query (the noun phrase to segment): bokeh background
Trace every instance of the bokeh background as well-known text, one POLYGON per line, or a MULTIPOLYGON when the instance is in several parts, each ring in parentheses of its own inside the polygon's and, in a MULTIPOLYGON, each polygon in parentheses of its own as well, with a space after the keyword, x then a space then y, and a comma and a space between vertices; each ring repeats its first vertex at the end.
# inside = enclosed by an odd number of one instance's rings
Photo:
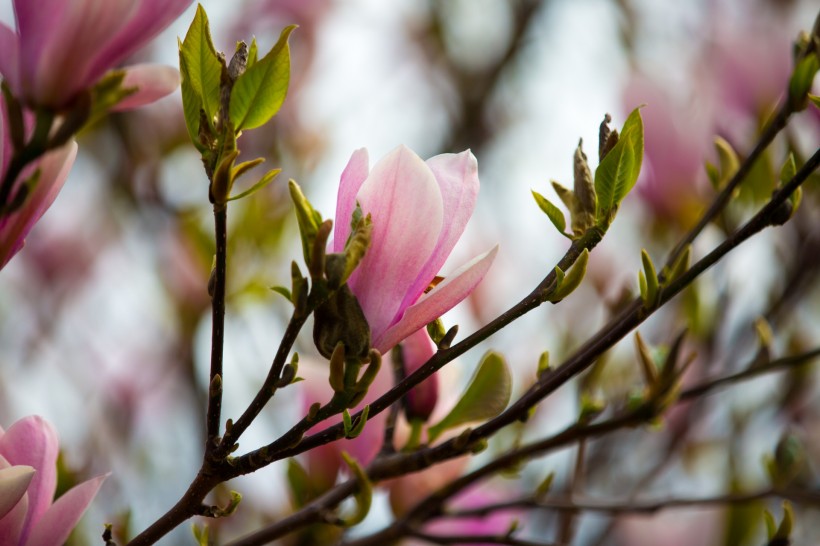
MULTIPOLYGON (((516 393, 532 382, 539 354, 548 349, 554 364, 602 325, 627 294, 636 292, 641 247, 659 263, 714 193, 702 163, 715 160, 711 138, 719 134, 745 154, 786 86, 794 37, 812 26, 818 5, 810 0, 705 0, 672 3, 647 0, 250 0, 231 2, 204 0, 217 48, 232 52, 235 41, 256 36, 262 52, 272 47, 284 25, 300 24, 292 39, 292 84, 282 111, 269 126, 244 134, 239 143, 245 158, 261 156, 284 171, 273 185, 230 209, 225 418, 238 416, 263 380, 289 314, 289 304, 268 287, 289 282, 289 262, 302 254, 286 188, 287 178, 296 179, 319 211, 332 218, 339 176, 353 150, 367 146, 372 162, 402 143, 424 157, 471 148, 478 159, 482 187, 477 211, 444 273, 499 242, 501 250, 488 278, 444 322, 469 333, 518 301, 547 273, 568 246, 531 199, 531 188, 553 198, 550 179, 572 184, 572 155, 580 137, 595 168, 598 126, 607 112, 619 127, 631 109, 645 103, 646 147, 644 173, 603 244, 592 255, 585 285, 565 303, 537 310, 452 364, 443 378, 457 393, 487 347, 502 351, 515 371, 516 393)), ((0 425, 37 412, 54 423, 62 438, 63 487, 75 479, 112 472, 74 539, 83 545, 108 521, 138 532, 175 502, 193 477, 201 457, 210 329, 207 283, 213 252, 207 184, 196 150, 188 144, 178 93, 148 108, 112 116, 79 136, 80 154, 63 192, 0 278, 0 425)), ((803 486, 817 489, 820 401, 815 369, 802 369, 741 385, 679 410, 656 428, 627 431, 588 445, 587 494, 622 499, 638 491, 657 496, 700 496, 767 483, 762 459, 784 435, 798 440, 806 459, 803 486)), ((807 184, 802 208, 788 226, 765 232, 710 272, 640 330, 651 344, 663 346, 688 324, 688 351, 697 354, 691 380, 742 368, 758 351, 753 320, 764 315, 774 332, 776 355, 806 351, 820 340, 820 210, 816 178, 807 184)), ((574 544, 762 544, 764 506, 780 514, 779 503, 758 503, 744 508, 664 512, 654 517, 583 516, 577 523, 574 544)), ((519 435, 538 438, 574 420, 582 391, 611 401, 623 397, 639 377, 631 342, 624 342, 600 360, 593 370, 543 403, 527 431, 506 431, 483 458, 501 450, 519 435)), ((820 116, 815 108, 800 114, 759 165, 735 204, 695 244, 695 256, 701 256, 764 201, 788 149, 805 158, 820 144, 820 116)), ((246 496, 238 513, 215 529, 220 539, 238 536, 291 510, 281 465, 229 484, 246 496)), ((266 443, 299 419, 303 385, 281 391, 242 440, 241 450, 266 443)), ((176 36, 184 37, 194 6, 138 57, 176 65, 176 36)), ((574 463, 573 450, 541 458, 520 471, 526 484, 555 469, 562 488, 574 463)), ((809 508, 799 507, 796 544, 820 543, 820 517, 809 508)), ((549 514, 521 516, 527 536, 550 537, 560 522, 549 514)), ((377 529, 391 517, 385 493, 379 493, 372 515, 356 533, 377 529)), ((296 343, 303 360, 323 373, 308 334, 296 343)), ((187 524, 168 539, 170 544, 194 543, 187 524)), ((497 493, 522 487, 515 479, 489 485, 497 493)), ((3 0, 0 18, 13 24, 11 2, 3 0)))

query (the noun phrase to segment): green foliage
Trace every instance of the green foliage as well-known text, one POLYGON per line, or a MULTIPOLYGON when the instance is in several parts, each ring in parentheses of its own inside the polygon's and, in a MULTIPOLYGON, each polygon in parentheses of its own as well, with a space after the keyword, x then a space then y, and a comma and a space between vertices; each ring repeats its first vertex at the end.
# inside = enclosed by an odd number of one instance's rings
POLYGON ((356 501, 356 507, 353 514, 344 518, 340 518, 340 522, 343 526, 348 527, 356 525, 365 519, 371 508, 373 487, 365 472, 357 462, 349 455, 345 452, 342 452, 342 458, 350 469, 353 475, 357 480, 357 489, 353 499, 356 501))
POLYGON ((430 442, 434 441, 443 431, 469 423, 486 420, 497 416, 507 407, 512 391, 512 381, 509 369, 503 357, 496 352, 490 351, 485 354, 460 399, 449 413, 440 422, 428 428, 428 437, 430 442))
POLYGON ((646 251, 642 249, 641 254, 643 270, 639 272, 639 283, 643 304, 646 309, 654 308, 658 304, 660 293, 660 288, 659 281, 654 264, 646 251))
POLYGON ((589 254, 588 250, 585 248, 567 274, 566 274, 556 266, 556 288, 549 294, 548 299, 551 303, 557 303, 571 294, 580 284, 584 278, 588 262, 589 254))
POLYGON ((312 486, 309 474, 295 458, 289 458, 287 464, 287 478, 294 508, 298 509, 304 506, 316 497, 312 486))
MULTIPOLYGON (((276 178, 282 169, 278 168, 269 171, 249 189, 234 196, 229 197, 228 201, 237 200, 249 196, 266 187, 276 178)), ((234 179, 239 175, 236 173, 244 163, 242 165, 238 166, 233 169, 232 178, 234 179)), ((246 163, 252 163, 251 161, 246 163)))
POLYGON ((566 225, 566 221, 562 212, 552 203, 545 197, 539 193, 531 189, 534 198, 539 207, 547 216, 559 232, 566 237, 571 238, 568 234, 565 233, 566 225))
POLYGON ((278 112, 286 97, 290 75, 290 56, 288 37, 297 26, 291 25, 283 30, 278 41, 267 55, 250 66, 235 82, 232 90, 230 104, 230 118, 237 132, 246 129, 253 129, 266 123, 278 112))
POLYGON ((289 185, 290 194, 294 204, 301 236, 304 256, 306 263, 310 263, 313 247, 322 219, 320 213, 315 210, 302 192, 296 181, 290 180, 289 185))
POLYGON ((195 16, 184 39, 179 45, 181 82, 184 114, 190 137, 198 148, 203 149, 200 137, 200 126, 202 118, 199 111, 204 111, 207 122, 210 128, 219 109, 220 81, 223 61, 219 57, 212 41, 207 14, 202 6, 198 5, 195 16))
POLYGON ((112 70, 105 74, 91 89, 91 104, 86 123, 92 124, 99 120, 121 101, 136 92, 137 88, 125 88, 122 86, 126 73, 122 70, 112 70))
POLYGON ((820 68, 820 60, 816 52, 812 51, 799 60, 792 73, 789 83, 789 104, 793 111, 801 111, 808 106, 809 98, 809 94, 816 74, 820 68))
POLYGON ((643 153, 643 125, 638 107, 628 117, 624 125, 617 143, 607 154, 600 163, 595 172, 594 186, 598 201, 597 221, 599 225, 606 227, 610 225, 614 218, 620 203, 636 183, 641 168, 643 153))
POLYGON ((769 543, 776 543, 789 544, 794 520, 793 510, 789 501, 783 501, 784 516, 778 526, 773 515, 767 509, 764 513, 769 543))

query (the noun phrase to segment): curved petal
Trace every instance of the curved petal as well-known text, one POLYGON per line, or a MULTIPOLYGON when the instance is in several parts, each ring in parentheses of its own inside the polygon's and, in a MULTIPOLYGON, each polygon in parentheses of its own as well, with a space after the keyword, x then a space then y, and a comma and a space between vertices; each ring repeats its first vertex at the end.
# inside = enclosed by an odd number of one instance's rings
POLYGON ((371 214, 373 223, 372 242, 362 262, 349 281, 350 288, 356 296, 368 321, 374 338, 384 332, 402 312, 401 304, 408 289, 413 283, 435 247, 443 222, 443 207, 440 191, 433 174, 424 162, 406 146, 400 146, 379 160, 357 194, 364 214, 371 214))
POLYGON ((51 505, 56 487, 56 465, 58 453, 58 436, 52 425, 39 416, 31 416, 16 421, 0 439, 0 453, 11 465, 28 465, 33 467, 36 471, 28 490, 29 508, 27 512, 20 542, 25 543, 33 525, 46 511, 51 505))
POLYGON ((77 142, 73 142, 55 151, 47 154, 39 164, 40 176, 34 190, 21 209, 6 218, 6 222, 0 225, 0 270, 23 247, 25 238, 33 227, 55 200, 67 177, 76 156, 77 150, 77 142))
POLYGON ((350 234, 350 220, 356 205, 356 197, 369 172, 369 159, 366 147, 355 150, 342 174, 337 199, 333 244, 332 252, 341 252, 350 234))
POLYGON ((68 491, 58 499, 36 523, 25 546, 52 546, 58 544, 64 544, 70 533, 76 525, 97 493, 102 483, 107 476, 99 476, 78 485, 68 491))
POLYGON ((19 46, 19 38, 16 32, 4 24, 0 22, 0 73, 15 95, 19 95, 21 92, 19 70, 20 55, 19 46))
POLYGON ((178 70, 169 66, 149 64, 139 64, 130 66, 125 69, 125 76, 122 84, 123 88, 137 88, 136 92, 130 95, 115 105, 112 111, 121 111, 139 107, 153 102, 171 93, 179 86, 180 78, 178 70))
MULTIPOLYGON (((108 43, 116 34, 135 7, 134 0, 72 0, 58 24, 54 27, 47 43, 43 46, 39 63, 33 80, 26 81, 27 92, 40 104, 58 108, 65 106, 80 90, 91 85, 98 77, 90 74, 92 60, 102 45, 108 43)), ((28 40, 28 36, 21 33, 22 39, 28 40)))
POLYGON ((470 294, 477 284, 482 280, 492 263, 498 251, 497 245, 489 251, 478 256, 463 266, 408 308, 399 322, 390 328, 379 337, 374 339, 373 346, 384 354, 412 333, 423 327, 449 310, 470 294))
MULTIPOLYGON (((88 76, 91 80, 95 81, 107 71, 145 45, 185 11, 193 0, 136 0, 137 5, 125 25, 117 25, 118 33, 101 48, 91 64, 88 76)), ((109 2, 113 0, 103 0, 109 2)))
POLYGON ((14 8, 19 38, 19 62, 18 69, 20 70, 18 83, 21 87, 34 81, 40 63, 43 58, 43 52, 57 35, 56 30, 64 19, 65 14, 72 0, 14 0, 14 8))
POLYGON ((442 154, 429 159, 427 163, 436 178, 440 188, 447 220, 442 229, 435 249, 407 294, 402 305, 405 309, 418 299, 434 277, 441 269, 456 243, 463 233, 467 223, 474 212, 479 190, 479 183, 477 161, 469 149, 459 154, 442 154))
MULTIPOLYGON (((417 385, 406 394, 406 407, 405 411, 408 419, 419 418, 426 421, 434 410, 438 399, 438 375, 434 374, 417 385)), ((436 348, 427 332, 426 328, 421 328, 405 339, 402 345, 402 354, 405 374, 409 375, 417 370, 435 354, 436 348)))
POLYGON ((33 467, 26 465, 15 465, 0 470, 0 519, 10 512, 23 496, 26 492, 35 472, 33 467))
POLYGON ((16 504, 4 517, 0 518, 0 544, 5 545, 16 545, 23 544, 21 537, 29 504, 29 494, 24 494, 16 504))

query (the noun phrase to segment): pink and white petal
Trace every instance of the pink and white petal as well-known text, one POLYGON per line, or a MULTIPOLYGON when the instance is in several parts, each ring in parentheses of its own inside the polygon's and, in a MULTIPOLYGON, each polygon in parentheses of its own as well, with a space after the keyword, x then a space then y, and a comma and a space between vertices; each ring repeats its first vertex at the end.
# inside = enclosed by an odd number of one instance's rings
POLYGON ((435 249, 418 278, 407 294, 402 306, 407 307, 418 299, 430 282, 441 269, 464 230, 475 209, 480 185, 478 175, 477 160, 470 150, 457 154, 441 154, 430 159, 426 162, 432 171, 440 187, 447 221, 444 225, 435 249))
POLYGON ((19 66, 20 61, 19 57, 20 53, 19 37, 15 31, 1 22, 0 23, 0 74, 3 78, 14 94, 19 95, 22 91, 20 84, 19 66))
POLYGON ((368 321, 374 338, 380 336, 400 315, 402 302, 408 289, 413 283, 435 247, 443 222, 443 207, 439 187, 430 169, 415 153, 405 146, 400 146, 376 163, 357 195, 364 214, 371 214, 373 225, 371 244, 362 262, 349 281, 350 288, 356 296, 368 321))
POLYGON ((489 251, 478 256, 460 268, 428 293, 424 295, 413 305, 409 307, 399 321, 380 336, 374 339, 373 346, 377 348, 380 352, 385 353, 398 343, 433 320, 439 317, 452 308, 469 295, 486 274, 496 256, 498 249, 497 245, 489 251))
POLYGON ((26 520, 29 504, 29 494, 24 494, 15 505, 4 517, 0 518, 0 544, 17 546, 24 543, 21 539, 21 537, 26 520))
POLYGON ((342 251, 349 235, 351 218, 356 206, 356 200, 359 190, 369 174, 369 156, 366 148, 361 148, 354 151, 342 174, 338 193, 332 251, 337 253, 342 251))
POLYGON ((52 546, 58 544, 64 544, 70 533, 77 524, 91 502, 96 495, 102 483, 107 476, 99 476, 75 486, 60 497, 36 523, 29 536, 26 546, 52 546))
POLYGON ((137 0, 133 3, 137 4, 124 25, 118 25, 118 32, 99 49, 92 63, 88 77, 95 80, 112 68, 140 49, 183 13, 191 5, 193 0, 137 0))
POLYGON ((10 512, 25 494, 35 472, 33 467, 26 465, 17 465, 0 469, 0 519, 10 512))
POLYGON ((152 103, 171 93, 179 86, 180 76, 177 69, 169 66, 149 64, 139 64, 130 66, 125 69, 125 76, 122 84, 122 88, 137 88, 136 92, 130 95, 115 105, 112 111, 121 111, 135 108, 152 103))
MULTIPOLYGON (((405 374, 408 375, 414 372, 429 360, 436 353, 436 348, 425 327, 421 328, 406 338, 402 344, 402 354, 405 374)), ((426 420, 433 412, 437 403, 439 389, 438 375, 434 374, 406 393, 407 409, 407 415, 419 416, 426 420)))
POLYGON ((33 80, 25 82, 28 94, 40 104, 58 108, 62 107, 72 100, 79 91, 92 85, 98 77, 90 74, 92 60, 102 45, 108 43, 116 34, 135 7, 134 0, 73 0, 59 23, 54 29, 48 43, 43 47, 42 56, 33 80))
POLYGON ((76 156, 77 150, 77 142, 72 142, 59 149, 46 155, 39 164, 40 172, 39 180, 34 190, 21 209, 6 218, 6 222, 0 228, 0 270, 4 267, 13 256, 23 247, 25 238, 38 221, 55 200, 67 177, 76 156))
MULTIPOLYGON (((10 160, 12 149, 12 144, 7 121, 6 103, 4 98, 0 97, 0 179, 4 178, 7 167, 7 164, 10 160)), ((0 434, 2 434, 2 430, 0 430, 0 434)))
POLYGON ((19 40, 18 77, 18 93, 25 86, 33 82, 44 52, 57 35, 56 30, 64 19, 66 13, 72 0, 14 0, 14 8, 19 40))
POLYGON ((51 505, 56 487, 56 467, 59 445, 57 433, 51 424, 40 416, 30 416, 16 421, 0 439, 0 453, 11 465, 31 465, 36 471, 28 490, 29 508, 27 512, 20 542, 24 543, 31 530, 32 524, 38 520, 51 505))

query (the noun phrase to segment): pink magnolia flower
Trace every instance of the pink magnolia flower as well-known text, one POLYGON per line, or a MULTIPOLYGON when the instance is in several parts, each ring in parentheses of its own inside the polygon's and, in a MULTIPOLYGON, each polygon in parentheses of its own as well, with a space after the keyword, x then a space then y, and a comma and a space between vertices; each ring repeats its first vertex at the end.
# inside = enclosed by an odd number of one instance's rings
MULTIPOLYGON (((79 92, 91 86, 107 72, 143 46, 182 13, 193 0, 14 0, 16 31, 0 22, 0 72, 14 94, 30 104, 59 110, 69 106, 79 92)), ((178 83, 178 73, 169 67, 141 67, 127 69, 126 84, 141 89, 128 99, 130 107, 144 104, 172 91, 178 83)))
POLYGON ((457 304, 471 292, 487 272, 497 252, 497 246, 467 263, 430 291, 425 293, 461 235, 475 207, 479 186, 476 160, 470 151, 436 156, 425 162, 405 146, 399 146, 384 157, 370 171, 366 148, 355 151, 341 176, 332 252, 341 252, 350 233, 350 219, 358 201, 364 215, 370 214, 373 222, 371 244, 363 260, 348 282, 359 303, 370 326, 373 346, 383 353, 457 304))
MULTIPOLYGON (((36 223, 50 206, 61 189, 76 156, 77 146, 74 141, 47 154, 27 167, 12 187, 11 196, 16 195, 22 183, 39 169, 39 175, 24 202, 18 209, 6 215, 0 215, 0 270, 24 246, 25 238, 36 223)), ((0 98, 0 181, 5 177, 12 154, 12 145, 8 127, 5 101, 0 98)))
MULTIPOLYGON (((406 415, 409 420, 418 419, 422 421, 427 421, 434 410, 438 401, 439 381, 437 373, 429 377, 409 391, 406 396, 406 415)), ((409 375, 417 370, 434 355, 436 349, 425 328, 421 328, 405 339, 401 347, 405 374, 409 375)))
POLYGON ((105 476, 99 476, 74 487, 53 502, 57 479, 56 466, 58 451, 58 438, 53 426, 39 416, 30 416, 17 421, 5 433, 0 427, 0 544, 11 546, 51 546, 64 543, 97 492, 105 476))

